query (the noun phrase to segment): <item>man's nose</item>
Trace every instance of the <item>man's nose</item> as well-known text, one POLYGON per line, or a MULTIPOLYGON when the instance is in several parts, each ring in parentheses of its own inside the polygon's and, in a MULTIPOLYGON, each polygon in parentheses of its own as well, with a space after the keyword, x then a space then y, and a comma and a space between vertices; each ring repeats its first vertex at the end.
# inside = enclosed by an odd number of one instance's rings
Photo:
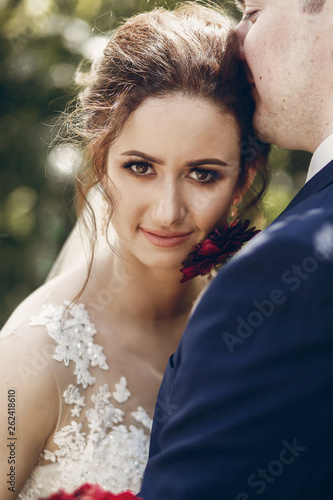
POLYGON ((152 211, 152 218, 160 228, 166 228, 174 226, 180 223, 184 220, 186 213, 185 201, 183 195, 174 183, 171 182, 162 184, 154 194, 154 199, 155 199, 152 211))
POLYGON ((249 29, 248 23, 244 20, 241 20, 237 26, 235 31, 238 37, 239 43, 239 47, 240 59, 244 61, 245 61, 244 44, 245 39, 249 29))

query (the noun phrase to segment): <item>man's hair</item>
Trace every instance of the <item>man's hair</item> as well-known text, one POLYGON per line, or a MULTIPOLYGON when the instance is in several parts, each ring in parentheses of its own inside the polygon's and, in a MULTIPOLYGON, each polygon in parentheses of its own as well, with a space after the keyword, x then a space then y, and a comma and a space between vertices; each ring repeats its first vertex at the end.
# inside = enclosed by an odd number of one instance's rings
POLYGON ((322 10, 326 0, 302 0, 303 6, 303 10, 304 12, 313 14, 320 13, 322 10))

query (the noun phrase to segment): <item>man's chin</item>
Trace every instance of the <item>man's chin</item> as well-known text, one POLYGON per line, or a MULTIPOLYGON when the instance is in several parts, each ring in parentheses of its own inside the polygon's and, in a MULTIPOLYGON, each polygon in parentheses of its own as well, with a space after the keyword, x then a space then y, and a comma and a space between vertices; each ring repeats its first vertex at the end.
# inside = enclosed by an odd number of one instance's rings
POLYGON ((269 116, 264 114, 257 108, 254 114, 253 121, 253 126, 259 139, 264 143, 273 144, 282 148, 289 149, 302 149, 300 148, 296 148, 290 141, 291 134, 291 130, 288 131, 283 129, 277 121, 269 116))
POLYGON ((253 118, 253 126, 256 133, 258 137, 262 142, 271 144, 280 145, 279 143, 280 137, 279 139, 280 131, 279 123, 276 119, 276 116, 274 115, 264 107, 262 103, 257 96, 256 103, 256 107, 253 118))
POLYGON ((263 118, 262 114, 258 111, 256 110, 254 114, 253 121, 253 126, 259 139, 263 142, 266 143, 271 143, 273 140, 272 136, 273 128, 272 126, 269 127, 267 123, 263 118))

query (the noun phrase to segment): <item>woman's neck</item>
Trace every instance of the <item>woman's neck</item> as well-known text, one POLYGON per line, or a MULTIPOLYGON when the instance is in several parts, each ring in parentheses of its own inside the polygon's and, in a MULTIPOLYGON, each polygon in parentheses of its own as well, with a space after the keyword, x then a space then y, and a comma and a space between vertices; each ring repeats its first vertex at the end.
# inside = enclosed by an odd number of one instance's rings
POLYGON ((155 321, 172 321, 178 317, 189 314, 193 304, 205 284, 205 279, 195 279, 183 284, 179 283, 182 276, 179 269, 157 269, 146 266, 136 260, 126 259, 109 250, 97 256, 87 288, 87 293, 95 302, 99 302, 102 308, 114 313, 134 318, 155 321))
POLYGON ((137 262, 133 262, 120 256, 108 249, 108 253, 97 254, 89 281, 80 299, 85 305, 99 334, 104 338, 103 343, 107 355, 116 352, 119 359, 130 359, 133 364, 143 366, 151 373, 158 377, 162 377, 169 356, 174 353, 177 348, 194 302, 206 283, 206 279, 198 277, 184 284, 180 283, 182 275, 178 269, 166 270, 148 268, 137 262))

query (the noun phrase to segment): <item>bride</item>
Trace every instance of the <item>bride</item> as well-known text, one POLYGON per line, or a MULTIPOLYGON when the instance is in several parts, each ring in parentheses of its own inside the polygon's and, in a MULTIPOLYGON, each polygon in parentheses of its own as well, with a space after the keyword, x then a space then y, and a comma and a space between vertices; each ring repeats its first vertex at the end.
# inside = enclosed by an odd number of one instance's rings
MULTIPOLYGON (((96 483, 113 492, 129 489, 138 491, 146 462, 154 404, 168 358, 175 350, 194 302, 208 281, 202 275, 181 284, 181 264, 196 244, 228 220, 232 206, 239 203, 252 182, 255 172, 264 171, 267 149, 256 140, 251 125, 253 103, 237 54, 237 49, 229 21, 219 12, 202 6, 186 4, 172 12, 160 9, 133 17, 117 30, 107 46, 103 57, 88 75, 76 110, 71 117, 71 125, 81 142, 85 159, 77 179, 77 210, 84 237, 91 245, 91 256, 88 265, 82 257, 84 246, 71 250, 72 263, 38 289, 17 308, 3 329, 0 340, 2 389, 0 403, 0 496, 2 500, 34 500, 62 488, 71 490, 85 482, 96 483)), ((167 418, 161 407, 158 418, 167 418)))

